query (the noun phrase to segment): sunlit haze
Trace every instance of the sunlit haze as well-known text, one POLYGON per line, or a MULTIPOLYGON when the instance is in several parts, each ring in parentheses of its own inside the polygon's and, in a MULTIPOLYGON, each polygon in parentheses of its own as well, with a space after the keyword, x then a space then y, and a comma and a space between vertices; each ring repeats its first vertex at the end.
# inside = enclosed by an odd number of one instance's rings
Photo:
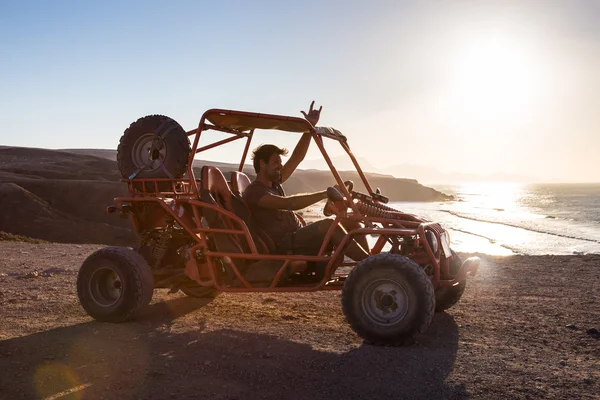
MULTIPOLYGON (((465 1, 297 2, 150 2, 0 2, 0 145, 58 148, 115 148, 124 129, 134 120, 147 114, 165 114, 179 121, 187 130, 195 128, 203 111, 212 107, 300 116, 313 99, 323 107, 320 125, 333 126, 345 133, 355 154, 373 171, 430 182, 499 180, 528 182, 600 182, 600 129, 600 2, 594 1, 465 1)), ((290 134, 259 133, 254 144, 270 142, 292 148, 299 136, 290 134)), ((205 154, 210 160, 239 161, 240 143, 205 154)), ((317 148, 313 144, 301 168, 323 167, 317 148)), ((333 156, 340 155, 340 150, 329 145, 333 156)))

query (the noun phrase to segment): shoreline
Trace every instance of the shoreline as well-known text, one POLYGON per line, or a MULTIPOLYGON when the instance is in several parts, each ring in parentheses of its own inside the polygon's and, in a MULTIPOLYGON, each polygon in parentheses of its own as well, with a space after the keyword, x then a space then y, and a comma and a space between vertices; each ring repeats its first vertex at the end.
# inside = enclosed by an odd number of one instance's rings
MULTIPOLYGON (((492 249, 495 247, 503 248, 511 252, 488 252, 476 250, 477 245, 472 244, 466 247, 456 243, 452 243, 451 246, 454 250, 460 253, 471 253, 476 255, 496 257, 495 256, 509 257, 514 255, 535 256, 548 256, 552 255, 559 256, 599 255, 600 251, 596 252, 588 252, 575 250, 571 253, 564 252, 560 253, 530 253, 521 251, 517 248, 506 244, 498 243, 486 236, 471 232, 464 231, 454 228, 448 228, 452 233, 451 238, 455 236, 454 233, 458 232, 466 235, 478 237, 483 240, 484 248, 492 249)), ((327 217, 322 214, 322 209, 326 202, 321 202, 300 211, 301 215, 307 223, 311 223, 327 217)), ((443 228, 446 224, 442 223, 443 228)))

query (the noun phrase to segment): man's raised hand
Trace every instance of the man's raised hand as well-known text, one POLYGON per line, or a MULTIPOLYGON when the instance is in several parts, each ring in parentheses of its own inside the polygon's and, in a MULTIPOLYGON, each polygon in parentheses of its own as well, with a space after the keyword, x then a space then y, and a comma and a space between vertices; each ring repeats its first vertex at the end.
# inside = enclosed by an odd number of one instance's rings
POLYGON ((322 105, 318 110, 313 109, 314 104, 314 100, 313 100, 310 106, 308 113, 303 112, 302 110, 301 112, 304 116, 306 120, 310 122, 313 126, 316 126, 318 122, 320 117, 320 113, 322 109, 322 105))

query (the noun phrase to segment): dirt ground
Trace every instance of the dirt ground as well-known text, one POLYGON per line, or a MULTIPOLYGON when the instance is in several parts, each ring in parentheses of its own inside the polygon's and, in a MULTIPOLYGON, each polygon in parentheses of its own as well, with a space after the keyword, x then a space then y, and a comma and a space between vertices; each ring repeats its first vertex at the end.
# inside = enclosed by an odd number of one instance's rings
POLYGON ((79 264, 100 245, 0 243, 0 399, 185 399, 189 398, 208 399, 508 399, 512 398, 581 399, 600 399, 600 256, 540 256, 486 257, 477 277, 470 280, 463 298, 456 307, 435 316, 429 328, 413 346, 397 348, 379 347, 364 344, 345 323, 337 291, 302 294, 223 294, 210 302, 156 290, 153 302, 136 321, 119 324, 97 323, 85 314, 76 297, 75 280, 79 264))

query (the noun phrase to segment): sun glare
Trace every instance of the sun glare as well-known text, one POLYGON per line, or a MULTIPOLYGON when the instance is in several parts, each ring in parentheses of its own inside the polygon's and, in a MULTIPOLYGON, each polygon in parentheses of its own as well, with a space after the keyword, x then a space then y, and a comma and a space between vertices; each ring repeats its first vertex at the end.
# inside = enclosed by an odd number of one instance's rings
POLYGON ((536 68, 531 56, 522 44, 500 35, 496 35, 477 40, 471 43, 462 54, 458 54, 450 92, 450 101, 452 111, 462 115, 468 114, 471 118, 476 118, 480 120, 504 120, 517 118, 526 113, 538 94, 538 78, 536 68))
POLYGON ((488 183, 465 183, 461 185, 460 192, 464 194, 465 198, 468 199, 469 209, 473 212, 475 209, 497 211, 504 211, 509 210, 515 212, 519 207, 519 201, 523 198, 525 191, 525 185, 518 183, 508 183, 490 182, 488 183))

